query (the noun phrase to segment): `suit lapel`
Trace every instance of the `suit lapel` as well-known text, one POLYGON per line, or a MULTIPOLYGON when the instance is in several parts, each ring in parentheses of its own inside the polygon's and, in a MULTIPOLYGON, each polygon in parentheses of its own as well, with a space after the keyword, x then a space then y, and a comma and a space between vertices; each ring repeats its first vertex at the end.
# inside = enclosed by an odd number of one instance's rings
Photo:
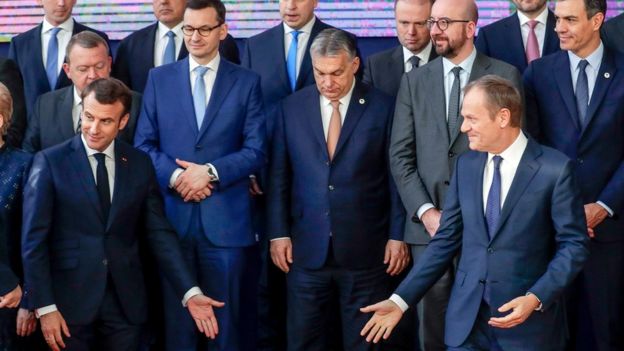
POLYGON ((557 35, 555 32, 555 24, 556 20, 554 15, 552 11, 548 10, 548 15, 546 24, 545 29, 546 27, 546 32, 544 45, 542 51, 542 57, 560 50, 559 44, 559 40, 557 35))
POLYGON ((226 61, 223 58, 220 62, 217 74, 202 124, 197 138, 199 140, 206 131, 216 116, 223 102, 230 91, 235 85, 237 79, 231 72, 231 64, 226 61))
MULTIPOLYGON (((277 78, 288 91, 291 91, 290 84, 288 77, 285 53, 284 39, 285 31, 284 33, 283 23, 281 23, 272 29, 271 30, 272 38, 267 41, 267 45, 273 46, 266 51, 269 55, 268 61, 274 63, 276 68, 277 78)), ((303 72, 303 62, 300 71, 303 72)), ((309 55, 304 55, 304 63, 305 61, 305 57, 309 55)))
POLYGON ((85 150, 80 136, 74 136, 72 143, 73 152, 70 156, 72 165, 79 178, 84 191, 82 192, 88 197, 89 201, 94 207, 100 219, 103 223, 103 216, 99 201, 94 175, 87 157, 88 157, 85 150))
POLYGON ((428 64, 418 69, 426 69, 426 81, 431 83, 431 98, 432 100, 429 106, 432 111, 431 116, 416 116, 416 118, 433 118, 435 124, 440 132, 439 135, 443 137, 445 143, 451 147, 446 116, 446 106, 443 68, 442 59, 439 57, 429 64, 428 64))
POLYGON ((509 49, 513 54, 511 55, 516 61, 516 66, 525 69, 527 66, 527 62, 525 49, 523 45, 523 41, 521 31, 519 18, 516 12, 505 23, 507 30, 505 33, 501 33, 506 39, 506 44, 510 46, 509 49))
POLYGON ((44 64, 42 58, 42 48, 41 44, 42 40, 42 23, 40 23, 37 28, 33 33, 34 38, 28 42, 32 43, 33 56, 32 58, 33 66, 30 68, 36 71, 36 76, 41 78, 44 81, 42 85, 49 87, 49 83, 47 77, 44 64))
POLYGON ((349 105, 340 134, 334 157, 335 160, 342 149, 360 120, 367 106, 366 96, 367 90, 363 85, 356 83, 349 105))
POLYGON ((189 61, 188 57, 173 64, 175 76, 171 77, 172 89, 169 91, 175 92, 179 92, 178 97, 181 100, 179 105, 182 109, 183 114, 186 118, 186 121, 197 136, 198 131, 197 122, 195 116, 192 92, 190 81, 189 61))
POLYGON ((530 139, 529 140, 527 146, 518 166, 510 188, 502 207, 501 214, 498 227, 493 235, 491 235, 493 241, 504 225, 514 207, 525 191, 539 169, 540 167, 539 163, 535 160, 541 153, 536 143, 530 139))
POLYGON ((127 189, 128 181, 127 179, 129 174, 128 165, 128 158, 120 144, 120 142, 115 142, 115 177, 113 194, 111 206, 106 228, 109 229, 113 222, 113 219, 117 217, 117 212, 121 207, 121 203, 123 203, 124 196, 128 193, 129 189, 127 189))
POLYGON ((327 148, 327 144, 323 128, 322 117, 320 106, 320 95, 317 89, 310 89, 310 98, 304 97, 303 96, 302 101, 310 101, 312 106, 305 106, 302 113, 303 119, 307 121, 309 127, 314 135, 316 140, 318 143, 325 160, 329 160, 329 156, 327 148))
MULTIPOLYGON (((299 90, 307 79, 307 75, 313 73, 311 58, 309 51, 311 45, 313 40, 326 26, 317 18, 316 18, 309 37, 306 47, 302 62, 300 67, 299 72, 295 86, 295 90, 299 90)), ((285 51, 284 45, 283 32, 283 24, 282 27, 282 36, 280 41, 282 44, 282 49, 281 51, 285 69, 281 71, 284 75, 285 82, 289 82, 286 69, 286 63, 285 59, 283 55, 285 51)))
MULTIPOLYGON (((469 191, 470 195, 470 200, 472 203, 472 208, 476 209, 475 213, 483 213, 484 206, 483 201, 483 176, 485 167, 487 160, 487 153, 479 153, 479 155, 476 159, 476 161, 471 163, 471 167, 466 174, 476 175, 472 180, 472 184, 469 191)), ((483 240, 489 241, 485 216, 481 215, 482 216, 477 216, 478 232, 483 233, 483 240)))
POLYGON ((63 140, 71 139, 76 133, 74 126, 72 113, 74 101, 74 87, 75 86, 71 85, 64 89, 66 89, 65 95, 64 93, 62 99, 60 102, 59 110, 57 115, 60 119, 58 122, 61 129, 61 135, 63 136, 63 140))
POLYGON ((558 55, 554 69, 554 76, 561 96, 568 111, 568 116, 570 116, 571 120, 577 131, 581 131, 578 120, 578 114, 576 108, 576 104, 573 89, 573 85, 570 70, 570 64, 567 52, 562 51, 558 55))
POLYGON ((146 35, 142 41, 145 46, 143 50, 139 50, 139 56, 135 58, 137 62, 148 63, 143 65, 147 68, 146 75, 150 69, 154 67, 154 61, 155 43, 158 25, 158 21, 156 23, 152 25, 146 35))
POLYGON ((581 138, 584 133, 595 116, 605 96, 616 73, 616 68, 612 56, 605 47, 605 49, 602 62, 596 80, 594 88, 588 108, 586 118, 586 122, 582 129, 581 138))
POLYGON ((403 60, 403 47, 400 45, 394 49, 391 56, 391 60, 387 62, 387 70, 391 75, 393 77, 398 77, 400 82, 402 76, 405 72, 405 64, 403 60))

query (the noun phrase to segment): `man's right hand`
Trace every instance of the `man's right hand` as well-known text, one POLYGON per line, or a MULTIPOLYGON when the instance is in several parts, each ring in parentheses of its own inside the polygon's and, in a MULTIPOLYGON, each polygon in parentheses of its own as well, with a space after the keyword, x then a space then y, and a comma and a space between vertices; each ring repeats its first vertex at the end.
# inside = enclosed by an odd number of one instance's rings
POLYGON ((270 242, 270 252, 273 263, 281 270, 286 273, 290 272, 289 271, 289 265, 293 263, 292 250, 292 243, 290 238, 285 238, 281 239, 277 239, 270 242))
POLYGON ((18 284, 13 290, 3 296, 0 296, 0 308, 13 308, 18 307, 21 300, 22 294, 22 290, 21 288, 18 284))
POLYGON ((435 208, 431 208, 423 213, 421 217, 421 222, 424 224, 425 228, 430 236, 433 237, 437 231, 440 225, 441 216, 442 212, 435 208))
POLYGON ((63 334, 67 337, 71 337, 66 322, 59 311, 55 311, 46 314, 40 317, 41 329, 46 342, 53 351, 59 351, 63 348, 65 348, 65 344, 63 340, 63 334))
POLYGON ((396 303, 390 300, 385 300, 373 305, 370 305, 360 309, 361 313, 375 313, 363 328, 360 333, 361 336, 365 337, 367 342, 371 342, 378 343, 383 338, 384 340, 388 338, 396 325, 398 324, 403 315, 403 312, 396 303))

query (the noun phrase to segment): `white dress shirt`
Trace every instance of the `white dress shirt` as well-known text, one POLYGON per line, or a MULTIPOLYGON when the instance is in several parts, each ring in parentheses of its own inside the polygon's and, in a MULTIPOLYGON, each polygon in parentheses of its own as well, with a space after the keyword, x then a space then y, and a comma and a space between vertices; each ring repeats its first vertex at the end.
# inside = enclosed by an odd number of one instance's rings
MULTIPOLYGON (((107 170, 109 185, 111 201, 113 200, 115 175, 115 140, 113 140, 109 146, 101 153, 105 153, 105 163, 107 170)), ((95 181, 97 186, 97 166, 98 162, 94 155, 101 152, 89 147, 83 135, 81 139, 86 152, 87 156, 93 175, 95 181)), ((201 289, 196 286, 189 289, 185 294, 182 300, 183 307, 185 306, 191 297, 202 294, 201 289)), ((36 309, 36 314, 38 318, 46 314, 54 312, 58 310, 57 305, 53 304, 36 309)))
POLYGON ((74 84, 73 89, 73 95, 72 116, 72 123, 74 131, 76 131, 78 127, 78 123, 80 118, 81 110, 82 112, 82 100, 80 95, 77 90, 77 89, 74 84))
MULTIPOLYGON (((307 45, 311 35, 311 32, 316 20, 314 15, 311 20, 300 29, 299 30, 297 52, 296 77, 298 77, 301 65, 306 52, 307 45)), ((296 31, 285 23, 283 23, 284 31, 284 37, 285 59, 287 59, 290 46, 292 42, 292 36, 291 32, 296 31)))
MULTIPOLYGON (((548 7, 543 8, 545 9, 534 19, 538 22, 534 29, 538 44, 540 54, 540 58, 542 56, 545 39, 546 31, 546 24, 548 17, 548 7)), ((522 12, 518 11, 517 15, 519 19, 522 38, 523 42, 523 46, 526 50, 528 38, 530 32, 530 28, 529 23, 530 19, 522 12)))
MULTIPOLYGON (((446 58, 442 58, 444 78, 445 99, 446 107, 446 119, 448 122, 448 112, 450 96, 452 87, 455 77, 451 70, 457 66, 463 67, 460 73, 460 108, 463 101, 463 89, 468 83, 474 62, 478 51, 473 47, 471 54, 462 62, 458 65, 456 65, 446 58)), ((423 214, 428 210, 436 207, 431 203, 425 203, 419 207, 416 214, 417 218, 421 219, 423 214)))
POLYGON ((412 56, 416 56, 420 59, 418 67, 420 67, 428 63, 432 48, 432 44, 430 41, 425 48, 419 52, 420 53, 415 54, 405 47, 402 47, 403 54, 404 68, 404 72, 408 72, 413 69, 412 64, 408 61, 412 56))
POLYGON ((154 67, 161 66, 163 61, 163 55, 168 43, 169 39, 167 35, 168 32, 171 31, 175 34, 174 40, 175 44, 175 57, 176 61, 179 56, 180 51, 183 44, 183 34, 182 30, 183 22, 181 22, 177 25, 170 29, 170 28, 165 25, 161 22, 158 22, 155 38, 154 47, 154 67))
MULTIPOLYGON (((521 131, 517 138, 509 147, 499 154, 503 159, 500 166, 501 180, 501 208, 504 204, 504 201, 510 188, 516 173, 519 164, 528 143, 527 138, 521 131)), ((484 170, 483 183, 483 192, 484 214, 488 193, 492 183, 494 166, 492 161, 494 154, 488 153, 488 159, 484 170)), ((399 306, 404 313, 409 307, 405 301, 398 294, 393 294, 389 299, 399 306)))
MULTIPOLYGON (((74 25, 74 21, 71 17, 57 27, 62 29, 57 33, 58 47, 57 72, 60 72, 65 59, 66 48, 72 36, 74 25)), ((44 18, 41 31, 41 42, 43 66, 47 69, 47 58, 49 42, 51 38, 51 30, 55 27, 44 18)))

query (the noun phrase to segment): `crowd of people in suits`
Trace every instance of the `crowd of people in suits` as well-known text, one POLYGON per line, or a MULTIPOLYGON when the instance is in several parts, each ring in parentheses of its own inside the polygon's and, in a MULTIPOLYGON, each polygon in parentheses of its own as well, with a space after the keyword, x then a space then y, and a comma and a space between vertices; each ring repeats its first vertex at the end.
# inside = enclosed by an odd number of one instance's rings
POLYGON ((362 59, 355 35, 330 26, 315 15, 319 0, 279 0, 281 23, 246 40, 241 54, 227 27, 226 6, 219 0, 152 0, 156 22, 123 38, 113 56, 106 34, 78 23, 71 15, 76 1, 40 0, 45 14, 41 24, 11 39, 8 59, 0 59, 0 348, 7 350, 560 350, 624 350, 624 226, 619 217, 624 208, 624 13, 605 22, 606 0, 558 0, 551 9, 545 0, 511 0, 518 11, 477 31, 479 8, 474 0, 394 0, 398 46, 362 59))

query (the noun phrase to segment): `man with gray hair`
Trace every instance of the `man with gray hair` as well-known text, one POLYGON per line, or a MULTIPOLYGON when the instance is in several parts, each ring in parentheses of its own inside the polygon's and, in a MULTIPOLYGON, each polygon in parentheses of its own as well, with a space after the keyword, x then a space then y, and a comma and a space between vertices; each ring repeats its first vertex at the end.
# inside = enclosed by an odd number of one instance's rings
POLYGON ((358 312, 358 308, 388 292, 388 276, 400 273, 408 264, 407 246, 402 242, 403 219, 398 196, 388 170, 388 150, 393 103, 389 97, 373 88, 356 81, 355 76, 360 64, 353 38, 341 29, 326 29, 317 36, 310 49, 316 85, 305 88, 283 100, 278 113, 270 167, 268 202, 268 232, 271 243, 271 257, 275 265, 287 274, 288 307, 287 318, 288 350, 324 350, 328 348, 329 301, 333 294, 338 294, 345 350, 368 350, 372 348, 359 336, 359 329, 366 323, 366 317, 358 312))

